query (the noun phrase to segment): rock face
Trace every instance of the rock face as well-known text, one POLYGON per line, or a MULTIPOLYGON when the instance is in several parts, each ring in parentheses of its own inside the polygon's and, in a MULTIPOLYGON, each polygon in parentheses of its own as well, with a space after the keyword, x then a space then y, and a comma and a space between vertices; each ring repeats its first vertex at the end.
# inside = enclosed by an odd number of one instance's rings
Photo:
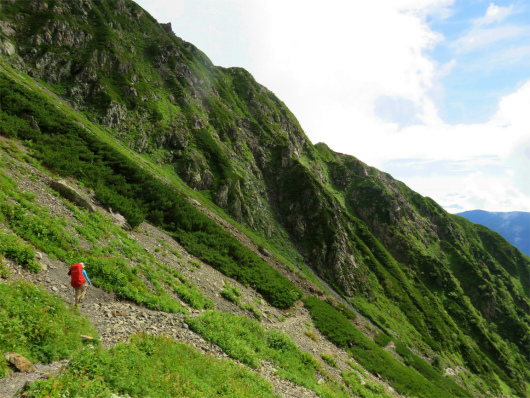
POLYGON ((8 352, 4 354, 5 359, 10 363, 20 372, 32 372, 37 371, 35 367, 31 362, 21 355, 13 352, 8 352))
POLYGON ((65 198, 69 200, 79 206, 84 208, 90 212, 95 212, 96 210, 95 206, 91 202, 91 200, 87 198, 72 187, 67 184, 65 180, 54 180, 50 182, 50 186, 61 194, 65 198))

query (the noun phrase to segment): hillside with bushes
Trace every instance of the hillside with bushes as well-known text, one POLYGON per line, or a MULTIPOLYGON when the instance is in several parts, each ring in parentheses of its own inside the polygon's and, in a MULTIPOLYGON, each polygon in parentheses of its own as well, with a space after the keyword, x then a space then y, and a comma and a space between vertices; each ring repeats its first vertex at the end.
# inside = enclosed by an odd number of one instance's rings
MULTIPOLYGON (((252 375, 269 363, 277 375, 321 397, 393 394, 408 396, 530 396, 530 259, 494 232, 444 211, 437 203, 410 190, 405 184, 349 155, 332 152, 324 143, 312 144, 287 106, 243 69, 215 67, 203 52, 178 37, 168 24, 161 24, 130 0, 68 2, 64 0, 33 0, 25 2, 4 2, 0 11, 0 133, 2 137, 1 252, 10 266, 28 273, 43 272, 35 256, 40 251, 63 265, 84 260, 94 277, 94 285, 121 301, 179 317, 194 309, 187 328, 218 348, 252 375), (27 173, 12 173, 30 166, 50 179, 63 178, 85 191, 100 209, 93 214, 67 203, 73 224, 56 219, 44 204, 35 204, 20 182, 34 177, 27 173), (129 236, 145 230, 148 225, 156 227, 196 261, 227 279, 224 291, 213 293, 184 277, 177 255, 171 254, 161 262, 151 259, 129 236), (319 335, 353 362, 332 367, 334 356, 307 351, 292 335, 270 331, 256 304, 242 301, 237 285, 253 291, 279 318, 300 310, 309 318, 305 338, 319 335), (119 213, 126 219, 129 232, 110 226, 107 215, 119 213), (373 375, 386 386, 374 384, 373 375), (339 369, 333 377, 329 369, 339 369)), ((59 356, 40 354, 29 345, 19 348, 34 360, 51 361, 70 357, 71 373, 58 376, 57 384, 42 382, 39 391, 71 392, 76 378, 87 377, 87 389, 75 392, 83 396, 93 387, 102 396, 107 393, 157 396, 159 390, 133 390, 125 388, 132 375, 125 372, 103 382, 105 357, 116 355, 128 370, 127 357, 137 358, 137 367, 148 366, 150 351, 176 356, 200 355, 185 350, 170 340, 144 336, 124 338, 118 345, 93 352, 62 349, 59 356), (86 375, 91 366, 102 372, 86 375)), ((257 378, 254 396, 282 394, 257 378)), ((176 367, 166 377, 194 381, 194 376, 176 367)), ((5 285, 14 296, 34 286, 10 282, 5 285)), ((0 346, 6 353, 13 344, 2 338, 0 346)), ((13 340, 20 332, 4 325, 13 340)), ((19 319, 17 313, 6 313, 9 319, 19 319)), ((205 385, 205 396, 216 395, 205 385)), ((227 384, 225 395, 235 394, 227 384)))

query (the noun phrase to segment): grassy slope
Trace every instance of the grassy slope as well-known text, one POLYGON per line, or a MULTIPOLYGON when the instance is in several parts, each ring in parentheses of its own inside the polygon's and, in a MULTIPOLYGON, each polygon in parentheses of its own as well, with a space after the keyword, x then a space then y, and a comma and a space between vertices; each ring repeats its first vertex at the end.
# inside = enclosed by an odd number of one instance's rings
MULTIPOLYGON (((32 231, 42 230, 47 225, 51 224, 51 220, 47 220, 46 215, 19 196, 14 189, 9 190, 7 185, 14 187, 13 183, 8 184, 10 180, 4 176, 3 180, 6 184, 4 189, 5 194, 18 201, 19 207, 22 206, 37 216, 40 215, 39 219, 33 219, 26 214, 22 219, 20 217, 13 214, 14 210, 12 206, 5 208, 5 219, 10 227, 13 228, 26 239, 41 248, 63 260, 67 261, 71 260, 69 256, 70 251, 76 247, 63 247, 57 246, 56 242, 68 243, 75 246, 75 242, 71 242, 66 235, 60 228, 61 223, 55 223, 57 226, 46 235, 32 233, 32 231)), ((144 303, 150 306, 149 301, 144 301, 141 297, 141 290, 134 278, 135 274, 126 272, 122 278, 118 278, 118 282, 116 286, 122 288, 119 293, 140 303, 144 303), (132 285, 122 283, 130 278, 132 285), (131 295, 132 291, 137 292, 135 295, 131 295)), ((94 276, 94 283, 98 284, 103 287, 110 290, 114 290, 114 285, 99 276, 102 276, 116 273, 116 268, 112 270, 103 268, 96 267, 92 272, 94 276)), ((95 224, 107 229, 111 227, 108 225, 97 224, 103 221, 89 218, 98 216, 92 216, 88 217, 77 211, 76 213, 82 223, 85 227, 89 227, 91 222, 95 224)), ((146 272, 146 275, 154 275, 151 282, 156 283, 157 278, 167 280, 167 277, 158 273, 163 271, 156 267, 156 272, 146 272)), ((87 238, 96 233, 92 224, 92 230, 77 229, 87 238)), ((92 256, 88 262, 97 264, 102 262, 93 257, 98 254, 87 253, 87 256, 92 256)), ((123 242, 125 238, 118 230, 114 230, 114 234, 120 237, 120 241, 123 242)), ((160 307, 160 309, 171 310, 172 307, 168 305, 160 307)), ((163 302, 159 299, 156 304, 161 306, 163 302)), ((129 253, 136 253, 134 246, 129 253)), ((120 269, 124 269, 123 264, 121 264, 120 269)), ((104 266, 109 266, 107 261, 104 266)), ((397 364, 389 366, 401 366, 397 364)), ((373 347, 374 351, 379 349, 373 347)), ((112 256, 110 262, 112 265, 112 256)), ((406 387, 403 392, 407 391, 406 387)))
MULTIPOLYGON (((81 334, 95 335, 94 331, 76 310, 67 309, 61 300, 31 285, 20 283, 9 285, 0 284, 1 295, 0 308, 2 313, 0 351, 18 351, 34 361, 47 362, 73 356, 68 371, 46 380, 33 384, 30 389, 32 396, 59 396, 67 393, 71 396, 106 396, 113 394, 164 396, 169 390, 176 395, 197 396, 222 396, 233 397, 274 396, 269 384, 252 373, 238 366, 204 356, 192 348, 169 339, 146 336, 134 336, 131 343, 124 343, 108 350, 84 346, 79 338, 81 334), (204 369, 208 369, 208 377, 204 377, 204 369)), ((111 261, 114 252, 130 260, 121 264, 120 269, 101 270, 96 257, 83 258, 89 265, 93 284, 111 291, 121 286, 120 294, 141 304, 146 304, 140 296, 131 296, 130 291, 142 291, 146 285, 139 279, 127 280, 128 270, 136 270, 133 275, 145 272, 160 298, 164 298, 164 291, 182 283, 188 292, 177 291, 185 301, 195 292, 188 304, 201 309, 204 298, 178 274, 157 263, 123 232, 99 214, 88 214, 65 202, 77 220, 73 222, 49 217, 50 210, 45 206, 34 203, 34 196, 19 190, 15 181, 2 170, 1 176, 4 209, 20 208, 25 216, 24 228, 20 228, 9 212, 2 220, 15 240, 7 254, 12 259, 38 273, 38 264, 35 260, 35 248, 46 252, 48 256, 71 262, 74 257, 87 256, 92 250, 77 246, 81 238, 111 261), (119 285, 113 285, 104 275, 114 275, 119 285), (163 286, 157 282, 166 281, 163 286)), ((339 382, 329 381, 317 385, 314 372, 322 366, 308 353, 302 353, 286 334, 270 331, 264 341, 259 337, 266 335, 263 326, 247 318, 207 311, 196 322, 192 317, 188 321, 190 325, 201 325, 206 321, 221 337, 213 340, 230 355, 247 363, 249 357, 242 358, 232 352, 260 352, 248 363, 253 367, 259 365, 260 359, 273 360, 281 375, 300 385, 314 389, 322 397, 337 398, 350 396, 345 386, 339 382), (249 331, 245 334, 241 333, 242 328, 249 331)), ((386 397, 382 388, 370 382, 367 387, 362 386, 355 373, 347 372, 349 382, 359 394, 369 397, 386 397)), ((36 168, 41 166, 9 140, 2 142, 2 148, 21 161, 31 161, 36 168)), ((25 170, 7 158, 2 159, 1 169, 18 168, 21 174, 25 170)), ((7 370, 6 362, 0 361, 2 372, 7 370)), ((7 269, 0 267, 3 276, 7 269)), ((210 340, 209 334, 199 330, 210 340)))
POLYGON ((432 349, 446 359, 461 357, 470 368, 492 380, 491 389, 497 382, 494 374, 503 376, 504 382, 516 388, 511 378, 518 379, 517 372, 526 373, 530 318, 525 314, 528 304, 528 294, 520 283, 527 278, 530 263, 506 243, 498 241, 497 234, 456 217, 450 216, 431 200, 415 193, 402 184, 351 157, 334 153, 321 143, 317 148, 326 163, 332 190, 342 197, 349 212, 365 221, 380 241, 389 242, 390 255, 360 227, 357 235, 365 235, 357 244, 367 265, 372 269, 378 279, 372 279, 374 300, 356 296, 353 300, 355 306, 383 330, 396 332, 410 346, 432 349), (485 312, 490 301, 494 303, 495 314, 485 312), (425 226, 434 225, 438 227, 438 236, 425 226), (387 224, 390 228, 380 229, 380 224, 387 224), (514 356, 504 355, 510 350, 514 356), (479 343, 474 345, 469 337, 479 343), (396 208, 403 213, 401 217, 396 208))
MULTIPOLYGON (((496 369, 489 369, 489 361, 498 361, 496 352, 513 352, 503 340, 490 332, 473 307, 467 302, 459 281, 452 276, 453 271, 459 278, 458 269, 462 269, 462 255, 458 253, 448 265, 432 261, 432 255, 441 251, 429 245, 430 256, 415 258, 415 266, 430 270, 426 275, 437 272, 444 281, 443 289, 432 285, 430 281, 419 278, 395 262, 360 222, 353 220, 359 231, 356 241, 362 264, 371 270, 369 278, 370 288, 376 296, 376 302, 360 295, 355 297, 355 304, 379 326, 384 330, 396 330, 404 341, 428 353, 441 348, 446 360, 453 364, 466 363, 489 382, 491 373, 496 369), (484 335, 495 348, 495 352, 485 354, 490 360, 469 340, 467 336, 482 342, 484 335), (444 315, 444 305, 449 309, 451 317, 444 315), (477 325, 469 324, 471 318, 477 325)), ((220 99, 210 101, 208 113, 185 92, 192 89, 187 81, 179 80, 171 88, 155 73, 150 65, 156 54, 147 52, 132 58, 125 53, 117 54, 132 62, 139 60, 135 67, 150 79, 150 84, 141 83, 137 87, 140 95, 151 96, 153 86, 157 95, 162 95, 162 102, 149 101, 136 110, 149 112, 148 125, 154 132, 151 141, 173 123, 180 113, 190 118, 207 119, 218 133, 226 133, 240 115, 251 120, 251 127, 264 143, 287 144, 287 136, 271 120, 289 119, 296 128, 297 123, 285 108, 281 114, 276 105, 283 105, 272 95, 259 93, 260 88, 246 72, 237 69, 225 70, 215 69, 203 55, 191 46, 164 36, 163 43, 176 45, 195 75, 205 81, 197 89, 211 94, 215 90, 220 94, 220 99), (168 94, 182 92, 185 100, 177 110, 167 104, 168 94)), ((208 139, 214 129, 209 129, 189 146, 206 154, 206 162, 217 171, 219 180, 226 178, 242 182, 241 164, 236 164, 236 173, 223 166, 222 147, 208 139), (221 159, 221 167, 215 165, 221 159)), ((87 56, 95 49, 101 49, 113 41, 132 44, 131 37, 117 38, 101 24, 101 18, 112 18, 126 26, 129 22, 111 13, 110 5, 103 3, 104 9, 94 16, 95 25, 88 27, 96 37, 95 48, 88 48, 86 52, 71 54, 72 59, 78 56, 87 56)), ((109 204, 120 206, 132 222, 137 221, 147 214, 151 221, 165 222, 155 213, 135 202, 133 189, 123 192, 122 199, 113 198, 109 192, 120 184, 113 184, 106 190, 100 187, 100 196, 106 197, 109 204)), ((80 121, 92 131, 105 146, 109 146, 121 156, 138 165, 138 155, 117 143, 113 137, 68 108, 60 105, 67 119, 80 121)), ((101 79, 108 89, 106 97, 96 98, 88 109, 87 116, 95 120, 111 101, 124 101, 121 84, 127 79, 117 76, 106 77, 101 79)), ((176 177, 171 170, 158 168, 157 163, 163 154, 156 152, 143 156, 142 168, 169 181, 181 190, 195 197, 200 198, 176 177)), ((62 173, 76 175, 70 166, 79 160, 70 158, 66 163, 62 156, 49 157, 46 161, 49 167, 63 167, 62 173)), ((298 170, 314 178, 311 162, 319 159, 311 152, 308 159, 302 159, 298 170)), ((352 207, 340 192, 330 186, 327 192, 330 201, 338 199, 349 211, 352 207)), ((524 369, 526 365, 517 358, 513 361, 510 355, 501 358, 507 368, 524 369)), ((154 21, 146 16, 141 19, 157 38, 161 29, 154 21)), ((194 237, 181 233, 179 239, 188 240, 189 247, 196 246, 195 252, 202 252, 203 246, 198 246, 194 237)), ((137 49, 155 49, 146 37, 140 37, 137 49)), ((24 81, 37 92, 38 88, 29 80, 10 71, 11 76, 20 82, 24 81)), ((130 125, 131 135, 123 138, 126 144, 131 144, 139 126, 130 125)), ((418 244, 420 237, 405 234, 404 239, 418 244)), ((45 22, 32 19, 30 28, 35 30, 45 22)), ((457 248, 461 253, 469 250, 472 242, 457 248)), ((373 185, 363 182, 357 188, 373 189, 373 185)), ((505 323, 499 331, 505 333, 513 328, 505 323)), ((36 141, 33 148, 40 149, 48 145, 36 141)), ((242 253, 232 253, 231 257, 237 261, 242 253)), ((508 279, 503 276, 500 281, 509 288, 508 279)), ((17 123, 27 129, 27 123, 19 119, 17 123)), ((89 160, 94 160, 88 150, 85 154, 89 160)), ((495 390, 499 388, 493 381, 490 387, 495 390)), ((289 302, 287 295, 278 302, 289 302)), ((117 176, 125 171, 113 169, 117 176)), ((210 242, 218 254, 216 242, 210 242)), ((54 84, 53 89, 59 92, 60 86, 54 84)), ((426 206, 425 202, 418 201, 418 206, 426 206)), ((45 94, 46 100, 56 100, 45 94)), ((23 131, 31 137, 32 131, 23 131)), ((518 314, 514 308, 509 314, 518 314)), ((129 100, 128 105, 138 106, 129 100)), ((505 307, 511 308, 508 300, 505 307)), ((518 378, 514 372, 510 377, 518 378)))

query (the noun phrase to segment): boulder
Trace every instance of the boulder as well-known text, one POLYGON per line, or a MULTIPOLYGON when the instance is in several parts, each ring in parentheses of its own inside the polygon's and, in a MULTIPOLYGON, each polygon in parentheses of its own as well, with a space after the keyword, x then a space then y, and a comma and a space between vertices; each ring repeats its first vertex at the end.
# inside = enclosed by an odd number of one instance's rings
POLYGON ((10 56, 16 53, 16 49, 14 45, 9 41, 8 40, 2 41, 0 39, 0 54, 10 56))
POLYGON ((259 246, 258 249, 260 253, 266 257, 270 257, 271 255, 271 254, 268 250, 261 246, 259 246))
POLYGON ((116 213, 111 210, 113 209, 109 209, 110 212, 113 220, 115 224, 119 226, 123 229, 127 231, 131 231, 132 229, 131 227, 128 223, 125 217, 119 213, 116 212, 116 213))
POLYGON ((5 359, 10 363, 15 366, 16 369, 21 372, 32 372, 36 371, 35 366, 27 359, 21 355, 13 352, 8 352, 4 354, 5 359))
POLYGON ((96 208, 91 202, 91 201, 72 187, 67 184, 64 180, 57 179, 50 182, 50 186, 61 194, 65 198, 69 200, 77 205, 86 209, 90 212, 95 212, 96 208))

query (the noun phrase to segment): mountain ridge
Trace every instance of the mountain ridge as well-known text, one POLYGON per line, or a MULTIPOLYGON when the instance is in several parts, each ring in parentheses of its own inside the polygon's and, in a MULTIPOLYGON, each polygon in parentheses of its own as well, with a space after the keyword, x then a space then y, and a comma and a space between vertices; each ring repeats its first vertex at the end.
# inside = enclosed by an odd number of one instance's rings
POLYGON ((526 212, 489 212, 482 210, 473 210, 465 212, 455 213, 477 224, 483 225, 500 234, 509 242, 527 256, 530 256, 530 213, 526 212))
MULTIPOLYGON (((33 156, 56 173, 73 177, 92 188, 103 204, 121 212, 134 227, 146 220, 167 230, 203 261, 215 262, 224 272, 240 274, 237 263, 247 261, 262 270, 261 279, 272 275, 240 248, 220 249, 206 252, 218 244, 193 228, 217 236, 219 232, 204 221, 190 220, 191 230, 172 215, 175 208, 184 205, 156 182, 144 183, 149 175, 137 171, 139 167, 195 200, 249 235, 258 247, 273 252, 297 276, 312 279, 311 268, 387 336, 396 335, 409 346, 429 357, 441 356, 450 363, 468 366, 474 374, 473 392, 485 395, 488 388, 499 392, 505 382, 520 395, 526 387, 522 379, 528 359, 524 355, 530 343, 528 311, 530 307, 529 261, 492 233, 450 215, 430 199, 421 197, 402 183, 350 156, 336 153, 323 144, 313 145, 284 103, 241 68, 216 68, 198 49, 176 37, 133 2, 119 0, 108 2, 89 1, 71 4, 61 1, 33 1, 23 10, 18 3, 6 3, 0 13, 4 84, 2 134, 27 143, 33 156), (37 85, 28 85, 28 75, 74 106, 63 114, 53 113, 55 122, 38 108, 54 101, 50 98, 37 100, 21 83, 38 90, 37 85), (68 123, 68 117, 86 126, 85 117, 94 125, 85 133, 68 123), (57 141, 78 149, 82 156, 71 156, 57 141)), ((288 286, 283 294, 270 283, 240 273, 241 278, 256 286, 268 299, 289 306, 302 294, 288 286)))

